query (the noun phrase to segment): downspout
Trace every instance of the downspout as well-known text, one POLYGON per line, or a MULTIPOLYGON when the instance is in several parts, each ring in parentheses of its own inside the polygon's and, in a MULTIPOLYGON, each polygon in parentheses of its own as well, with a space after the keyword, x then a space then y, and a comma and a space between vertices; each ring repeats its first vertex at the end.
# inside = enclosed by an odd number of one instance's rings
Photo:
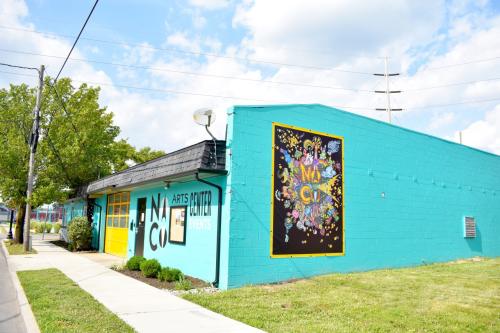
POLYGON ((97 244, 97 251, 99 251, 100 245, 100 232, 101 222, 102 210, 102 206, 94 202, 91 202, 92 205, 98 207, 99 209, 99 216, 98 227, 97 244))
POLYGON ((202 183, 209 185, 209 186, 217 188, 218 192, 218 205, 217 228, 217 232, 216 255, 216 266, 215 279, 213 283, 214 286, 217 287, 219 286, 220 264, 220 258, 221 236, 221 230, 222 208, 222 187, 218 185, 199 178, 199 173, 195 173, 196 180, 202 183))

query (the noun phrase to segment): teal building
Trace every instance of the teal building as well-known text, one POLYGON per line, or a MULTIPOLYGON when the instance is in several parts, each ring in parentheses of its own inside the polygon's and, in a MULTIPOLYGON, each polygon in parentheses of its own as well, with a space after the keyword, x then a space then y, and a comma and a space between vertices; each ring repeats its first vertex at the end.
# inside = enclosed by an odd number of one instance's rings
POLYGON ((80 194, 65 205, 66 213, 72 209, 90 217, 94 229, 93 245, 97 250, 128 258, 136 254, 158 259, 163 265, 180 268, 186 274, 211 282, 224 289, 253 284, 276 282, 322 274, 419 265, 475 256, 500 256, 500 156, 322 105, 236 106, 228 110, 226 139, 219 141, 204 141, 90 183, 80 194))

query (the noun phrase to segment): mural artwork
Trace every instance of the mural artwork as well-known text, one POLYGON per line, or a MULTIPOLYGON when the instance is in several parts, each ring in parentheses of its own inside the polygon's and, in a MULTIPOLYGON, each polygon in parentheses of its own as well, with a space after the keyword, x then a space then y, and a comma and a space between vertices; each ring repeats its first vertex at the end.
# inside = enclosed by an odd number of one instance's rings
POLYGON ((324 255, 342 255, 344 251, 343 190, 343 139, 338 137, 283 125, 273 124, 273 175, 271 255, 277 257, 324 255))

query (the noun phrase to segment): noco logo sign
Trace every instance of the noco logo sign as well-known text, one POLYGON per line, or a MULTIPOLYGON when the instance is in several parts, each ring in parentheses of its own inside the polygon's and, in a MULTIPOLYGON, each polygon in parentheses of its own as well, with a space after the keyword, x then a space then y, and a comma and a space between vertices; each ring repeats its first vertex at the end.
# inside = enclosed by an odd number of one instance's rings
MULTIPOLYGON (((149 234, 149 243, 152 251, 156 251, 159 247, 164 248, 167 243, 167 216, 168 201, 166 196, 162 198, 160 193, 158 193, 156 199, 154 195, 151 198, 151 215, 150 222, 152 222, 149 234), (158 232, 156 237, 157 230, 158 232)), ((188 193, 176 194, 172 196, 172 205, 188 205, 188 216, 211 216, 212 195, 211 191, 199 191, 188 193)))

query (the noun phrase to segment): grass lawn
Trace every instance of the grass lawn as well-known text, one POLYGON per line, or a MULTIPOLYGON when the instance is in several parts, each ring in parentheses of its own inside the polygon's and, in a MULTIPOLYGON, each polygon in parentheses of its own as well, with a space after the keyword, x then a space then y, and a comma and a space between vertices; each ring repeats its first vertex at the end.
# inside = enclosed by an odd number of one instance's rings
POLYGON ((32 248, 32 250, 27 252, 24 251, 24 245, 22 244, 14 243, 14 242, 10 240, 6 240, 4 241, 7 249, 10 255, 14 255, 31 254, 36 254, 37 252, 36 250, 32 248))
POLYGON ((60 271, 56 269, 47 269, 32 271, 21 271, 17 273, 32 309, 42 333, 65 332, 85 333, 98 332, 118 333, 135 332, 132 328, 96 300, 60 271))
POLYGON ((185 298, 227 316, 270 332, 386 332, 390 331, 411 332, 500 332, 500 258, 477 261, 466 260, 442 264, 436 264, 412 268, 374 271, 348 274, 335 274, 283 284, 248 287, 212 294, 186 294, 185 298))

